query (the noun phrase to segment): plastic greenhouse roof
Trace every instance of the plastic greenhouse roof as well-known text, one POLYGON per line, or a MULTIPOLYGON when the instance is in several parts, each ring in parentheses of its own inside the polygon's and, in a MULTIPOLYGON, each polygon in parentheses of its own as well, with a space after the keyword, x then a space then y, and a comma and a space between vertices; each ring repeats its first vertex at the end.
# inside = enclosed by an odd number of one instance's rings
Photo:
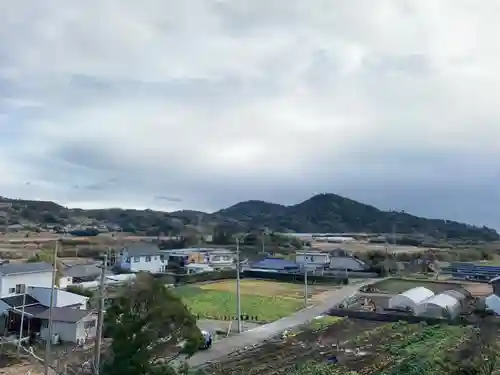
POLYGON ((431 304, 438 306, 442 308, 451 308, 455 307, 460 304, 460 301, 456 298, 448 294, 438 294, 422 302, 422 303, 426 305, 431 304))
POLYGON ((419 303, 423 301, 433 297, 435 295, 434 294, 431 290, 424 287, 416 287, 406 291, 403 293, 399 294, 399 296, 403 296, 410 299, 411 300, 416 303, 419 303))

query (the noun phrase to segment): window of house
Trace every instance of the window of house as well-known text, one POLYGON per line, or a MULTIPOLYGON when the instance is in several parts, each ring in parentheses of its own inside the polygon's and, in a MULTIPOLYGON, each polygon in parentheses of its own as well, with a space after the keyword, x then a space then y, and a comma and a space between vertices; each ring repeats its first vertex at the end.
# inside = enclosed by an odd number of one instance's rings
POLYGON ((134 262, 137 262, 135 263, 140 262, 140 257, 139 256, 135 256, 134 258, 134 262))
POLYGON ((147 262, 151 262, 151 256, 146 256, 145 262, 146 261, 147 262))
POLYGON ((97 321, 94 320, 90 321, 84 322, 84 329, 90 329, 95 327, 96 326, 96 322, 97 321))
POLYGON ((15 293, 16 289, 14 288, 9 288, 9 293, 15 293))
POLYGON ((24 293, 25 293, 25 284, 17 284, 15 288, 15 293, 19 294, 24 293))
POLYGON ((165 261, 165 256, 164 255, 160 255, 160 259, 162 263, 165 261))
POLYGON ((131 259, 132 258, 128 257, 126 259, 126 263, 130 263, 131 259))

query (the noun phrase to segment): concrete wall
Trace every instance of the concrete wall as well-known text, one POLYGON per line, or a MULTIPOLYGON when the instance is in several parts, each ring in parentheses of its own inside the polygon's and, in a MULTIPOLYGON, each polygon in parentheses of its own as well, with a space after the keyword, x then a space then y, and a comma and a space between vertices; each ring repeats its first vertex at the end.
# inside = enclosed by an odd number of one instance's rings
POLYGON ((52 274, 51 270, 46 272, 41 272, 25 274, 12 275, 8 275, 0 276, 0 289, 0 297, 2 298, 12 296, 19 294, 15 292, 16 285, 20 284, 28 286, 39 286, 46 287, 50 288, 52 284, 52 274))

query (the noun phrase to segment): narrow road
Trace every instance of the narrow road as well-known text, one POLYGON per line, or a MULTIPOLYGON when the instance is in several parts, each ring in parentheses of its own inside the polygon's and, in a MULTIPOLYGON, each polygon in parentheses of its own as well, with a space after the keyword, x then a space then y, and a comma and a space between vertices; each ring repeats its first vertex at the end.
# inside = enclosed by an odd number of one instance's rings
POLYGON ((384 279, 368 279, 361 283, 346 286, 340 289, 332 290, 324 302, 320 304, 300 311, 294 314, 276 321, 242 333, 238 335, 232 336, 221 340, 214 343, 211 349, 199 352, 189 359, 188 363, 190 367, 194 367, 201 366, 210 362, 216 361, 226 356, 235 351, 256 345, 278 335, 285 330, 297 327, 307 323, 339 303, 345 298, 350 296, 356 293, 360 287, 364 286, 384 279))

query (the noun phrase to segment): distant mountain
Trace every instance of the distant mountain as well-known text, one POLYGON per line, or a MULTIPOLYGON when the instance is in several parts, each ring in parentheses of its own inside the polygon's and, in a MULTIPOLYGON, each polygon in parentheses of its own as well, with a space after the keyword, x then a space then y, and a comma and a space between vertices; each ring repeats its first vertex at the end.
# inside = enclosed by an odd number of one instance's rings
POLYGON ((85 222, 97 225, 118 225, 126 232, 140 232, 148 235, 185 233, 186 228, 210 233, 216 228, 228 228, 234 231, 246 231, 267 228, 272 231, 284 232, 317 233, 365 232, 372 233, 390 233, 394 230, 400 234, 421 234, 439 238, 480 240, 485 241, 494 241, 500 239, 499 235, 495 230, 485 227, 480 227, 439 219, 428 219, 414 216, 404 212, 383 211, 373 206, 365 204, 334 194, 320 194, 298 204, 289 206, 254 200, 239 203, 213 213, 186 210, 169 213, 151 210, 102 209, 98 210, 68 209, 53 202, 14 200, 0 197, 0 202, 10 202, 13 206, 8 209, 0 208, 0 211, 9 210, 9 224, 62 225, 85 222))

